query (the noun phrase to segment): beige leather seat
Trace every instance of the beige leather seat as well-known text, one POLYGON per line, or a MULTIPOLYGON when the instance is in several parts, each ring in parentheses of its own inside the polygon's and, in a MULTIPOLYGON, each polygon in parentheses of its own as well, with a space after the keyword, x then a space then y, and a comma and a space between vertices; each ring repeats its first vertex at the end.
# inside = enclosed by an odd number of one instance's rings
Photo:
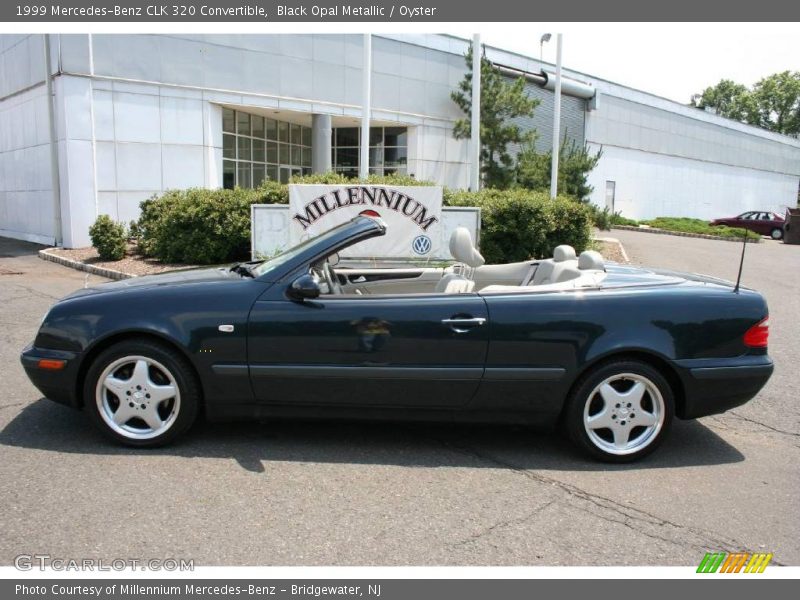
POLYGON ((552 259, 541 260, 534 273, 533 277, 528 285, 541 285, 555 283, 559 283, 579 276, 578 267, 578 261, 574 248, 568 245, 560 245, 555 248, 552 259))
POLYGON ((474 246, 468 229, 459 226, 452 234, 449 243, 450 253, 460 264, 461 273, 448 273, 437 283, 435 291, 441 293, 468 293, 474 290, 475 283, 471 276, 474 270, 485 263, 485 259, 474 246))

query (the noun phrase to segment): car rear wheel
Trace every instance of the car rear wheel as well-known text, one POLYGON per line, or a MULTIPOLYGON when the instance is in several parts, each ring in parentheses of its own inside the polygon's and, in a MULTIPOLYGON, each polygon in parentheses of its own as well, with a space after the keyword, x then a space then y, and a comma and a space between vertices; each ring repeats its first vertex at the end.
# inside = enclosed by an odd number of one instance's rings
POLYGON ((616 360, 602 364, 583 376, 569 399, 565 415, 565 424, 568 435, 577 446, 595 458, 608 462, 629 462, 640 459, 656 449, 666 434, 674 416, 674 396, 669 384, 659 371, 647 363, 635 360, 616 360))
POLYGON ((771 232, 771 238, 775 240, 779 240, 783 238, 783 230, 779 228, 774 228, 771 232))
POLYGON ((103 351, 89 368, 84 386, 85 405, 92 420, 104 434, 127 445, 138 447, 155 447, 169 443, 189 428, 197 416, 199 401, 199 387, 191 367, 183 356, 167 346, 147 340, 130 340, 115 345, 103 351))

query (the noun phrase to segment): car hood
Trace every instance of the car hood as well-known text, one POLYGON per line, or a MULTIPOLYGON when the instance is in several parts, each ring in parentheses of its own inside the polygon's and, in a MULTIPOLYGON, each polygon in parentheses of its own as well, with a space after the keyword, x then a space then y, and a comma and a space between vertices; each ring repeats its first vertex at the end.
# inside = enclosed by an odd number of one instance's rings
POLYGON ((170 286, 209 282, 230 279, 239 279, 240 275, 231 272, 230 267, 217 267, 213 268, 205 268, 187 269, 152 275, 132 278, 106 283, 76 291, 61 300, 67 300, 86 296, 116 292, 123 292, 165 286, 170 286))

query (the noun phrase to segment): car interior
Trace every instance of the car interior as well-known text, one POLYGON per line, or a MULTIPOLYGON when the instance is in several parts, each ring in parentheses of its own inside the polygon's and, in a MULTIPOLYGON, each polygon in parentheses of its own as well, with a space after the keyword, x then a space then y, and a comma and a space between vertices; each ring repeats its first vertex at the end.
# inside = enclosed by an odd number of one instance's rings
POLYGON ((459 226, 452 234, 449 243, 450 252, 456 262, 449 267, 363 267, 340 262, 338 254, 333 254, 312 265, 309 271, 319 283, 323 294, 334 295, 385 295, 430 293, 457 294, 478 292, 485 293, 519 293, 543 291, 557 292, 599 287, 606 275, 604 260, 598 252, 591 250, 584 251, 578 257, 573 247, 566 245, 555 247, 552 258, 505 264, 488 264, 475 246, 468 229, 459 226))

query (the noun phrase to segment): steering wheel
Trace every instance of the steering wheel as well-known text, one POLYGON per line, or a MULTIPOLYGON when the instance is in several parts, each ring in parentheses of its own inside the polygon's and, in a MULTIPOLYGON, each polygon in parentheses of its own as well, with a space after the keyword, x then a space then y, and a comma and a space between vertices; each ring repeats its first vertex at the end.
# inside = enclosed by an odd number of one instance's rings
POLYGON ((323 270, 325 279, 331 294, 339 295, 343 293, 342 288, 334 271, 328 260, 326 259, 323 264, 323 270))

